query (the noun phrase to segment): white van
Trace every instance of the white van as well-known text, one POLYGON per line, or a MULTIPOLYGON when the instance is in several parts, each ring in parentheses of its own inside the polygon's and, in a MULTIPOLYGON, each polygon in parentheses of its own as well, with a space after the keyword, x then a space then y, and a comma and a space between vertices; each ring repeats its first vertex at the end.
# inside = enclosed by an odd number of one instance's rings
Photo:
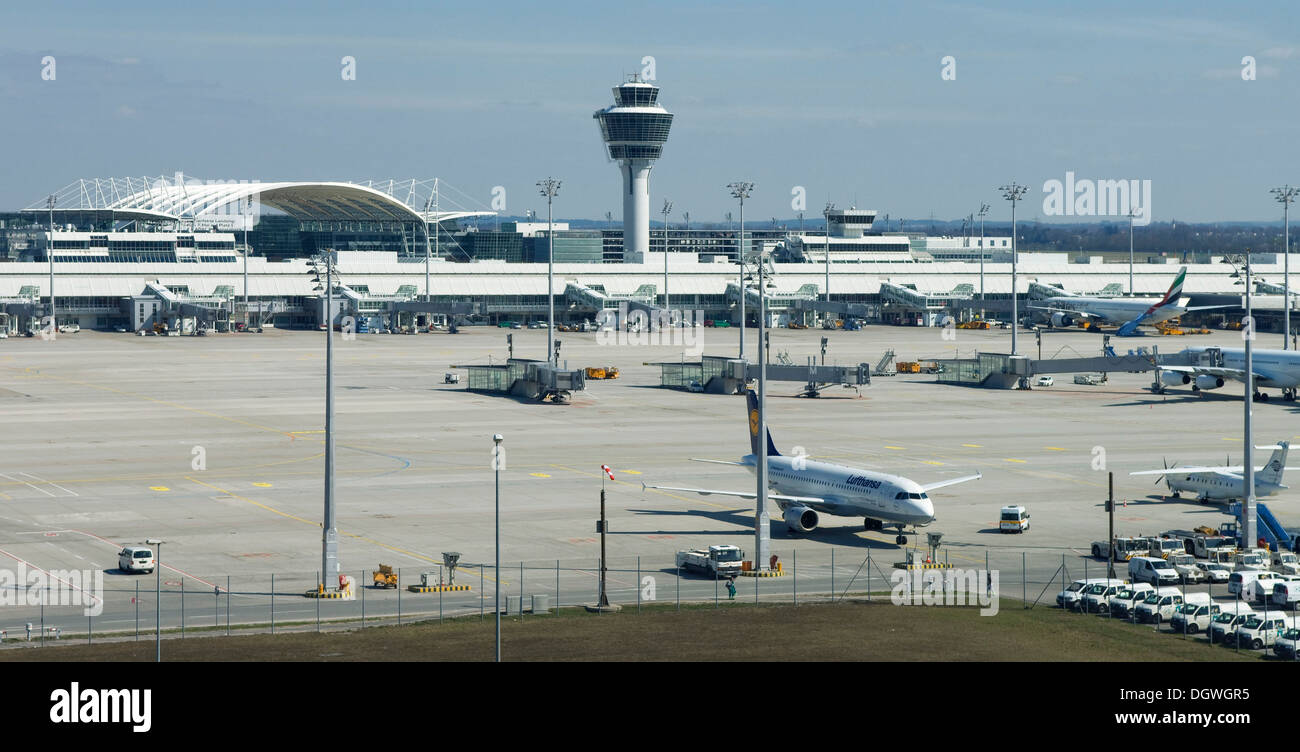
POLYGON ((1300 579, 1295 580, 1279 580, 1273 582, 1270 598, 1270 604, 1288 610, 1294 609, 1300 601, 1300 579))
POLYGON ((1297 660, 1297 644, 1300 643, 1300 629, 1294 628, 1288 630, 1278 637, 1273 646, 1273 652, 1280 658, 1293 661, 1297 660))
POLYGON ((1169 621, 1178 606, 1182 605, 1184 599, 1181 591, 1175 587, 1160 587, 1135 608, 1135 619, 1142 623, 1158 621, 1169 621))
POLYGON ((1236 628, 1245 622, 1254 612, 1252 608, 1243 602, 1235 601, 1222 604, 1220 614, 1212 619, 1208 632, 1210 643, 1224 642, 1226 645, 1229 641, 1229 636, 1235 634, 1236 628))
POLYGON ((1129 561, 1129 579, 1134 582, 1146 582, 1155 586, 1177 584, 1180 579, 1178 573, 1162 558, 1147 556, 1145 557, 1135 557, 1129 561))
POLYGON ((1094 585, 1108 583, 1107 578, 1087 578, 1073 581, 1067 589, 1059 592, 1056 597, 1056 604, 1063 608, 1076 608, 1085 595, 1087 590, 1094 585))
POLYGON ((1030 524, 1029 520, 1030 516, 1024 506, 1003 506, 1000 511, 999 531, 1003 533, 1023 533, 1029 529, 1030 524))
POLYGON ((1283 574, 1300 574, 1300 557, 1295 553, 1287 551, 1273 552, 1271 559, 1273 570, 1283 574))
POLYGON ((1179 633, 1194 634, 1209 627, 1211 620, 1221 612, 1220 604, 1212 602, 1208 594, 1204 593, 1188 593, 1185 597, 1185 602, 1171 617, 1169 621, 1172 632, 1179 633))
POLYGON ((1083 593, 1082 599, 1078 603, 1077 608, 1082 611, 1090 613, 1100 613, 1108 610, 1108 603, 1111 598, 1127 587, 1126 583, 1117 579, 1110 579, 1092 584, 1083 593))
POLYGON ((1251 585, 1257 580, 1271 580, 1278 577, 1277 573, 1266 571, 1250 570, 1248 571, 1235 571, 1229 576, 1228 589, 1229 593, 1235 596, 1240 595, 1244 598, 1249 597, 1251 585))
POLYGON ((119 552, 118 569, 123 572, 130 573, 152 573, 156 565, 154 553, 150 548, 137 546, 126 546, 119 552))
POLYGON ((1267 612, 1260 614, 1253 614, 1235 630, 1239 647, 1248 647, 1252 649, 1260 649, 1271 646, 1276 642, 1277 638, 1295 626, 1291 616, 1282 614, 1278 612, 1267 612))
POLYGON ((1124 587, 1107 601, 1105 610, 1109 612, 1111 616, 1119 618, 1128 618, 1138 604, 1142 603, 1148 595, 1154 592, 1155 588, 1148 583, 1133 583, 1124 587))

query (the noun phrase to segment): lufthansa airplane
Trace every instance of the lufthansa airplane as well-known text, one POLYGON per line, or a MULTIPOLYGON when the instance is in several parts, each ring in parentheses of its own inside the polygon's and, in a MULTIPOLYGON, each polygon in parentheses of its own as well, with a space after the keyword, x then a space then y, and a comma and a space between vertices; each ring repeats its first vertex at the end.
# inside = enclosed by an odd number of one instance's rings
MULTIPOLYGON (((808 459, 802 455, 791 457, 781 455, 776 449, 769 431, 766 437, 769 487, 774 492, 768 495, 782 510, 785 523, 791 532, 806 533, 818 527, 821 514, 864 518, 866 530, 882 530, 887 527, 897 529, 896 541, 900 546, 908 543, 905 533, 916 535, 915 527, 928 525, 936 519, 929 491, 981 478, 979 473, 923 485, 904 477, 808 459)), ((759 448, 757 398, 753 391, 747 391, 747 407, 751 452, 736 462, 699 459, 693 460, 744 467, 752 474, 756 473, 759 448)), ((651 485, 643 483, 643 488, 732 496, 751 499, 756 498, 756 491, 733 491, 651 485)))

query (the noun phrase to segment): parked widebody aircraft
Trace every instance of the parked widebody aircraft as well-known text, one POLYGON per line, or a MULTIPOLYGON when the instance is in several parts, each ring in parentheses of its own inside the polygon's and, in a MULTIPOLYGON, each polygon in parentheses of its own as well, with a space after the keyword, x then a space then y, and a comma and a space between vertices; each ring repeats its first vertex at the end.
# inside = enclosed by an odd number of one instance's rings
POLYGON ((1138 328, 1142 325, 1154 325, 1183 315, 1188 312, 1225 307, 1221 306, 1187 307, 1188 298, 1181 296, 1187 268, 1182 267, 1165 295, 1160 299, 1146 298, 1099 297, 1071 295, 1062 290, 1062 295, 1046 298, 1036 305, 1030 305, 1031 309, 1046 311, 1052 327, 1070 327, 1083 320, 1118 325, 1118 336, 1133 336, 1139 334, 1138 328))
MULTIPOLYGON (((1159 365, 1152 390, 1161 394, 1170 386, 1190 385, 1193 393, 1221 388, 1228 379, 1246 383, 1245 348, 1203 347, 1189 347, 1183 351, 1192 365, 1159 365)), ((1300 382, 1300 351, 1252 348, 1252 370, 1254 374, 1255 390, 1252 398, 1258 401, 1267 401, 1268 395, 1260 389, 1269 388, 1281 389, 1284 401, 1295 401, 1300 382)))
MULTIPOLYGON (((928 491, 981 478, 979 473, 923 485, 904 477, 809 459, 803 456, 784 456, 777 452, 769 430, 766 439, 769 486, 773 492, 768 495, 782 510, 785 523, 792 532, 810 532, 819 526, 821 514, 864 518, 866 530, 882 530, 887 527, 897 529, 896 543, 906 545, 906 534, 916 535, 915 528, 929 524, 937 518, 928 491)), ((756 473, 760 448, 756 394, 747 392, 747 416, 752 452, 736 462, 716 460, 693 460, 745 467, 751 474, 756 473)), ((733 491, 651 485, 643 483, 643 488, 734 496, 751 499, 756 498, 756 491, 733 491)))

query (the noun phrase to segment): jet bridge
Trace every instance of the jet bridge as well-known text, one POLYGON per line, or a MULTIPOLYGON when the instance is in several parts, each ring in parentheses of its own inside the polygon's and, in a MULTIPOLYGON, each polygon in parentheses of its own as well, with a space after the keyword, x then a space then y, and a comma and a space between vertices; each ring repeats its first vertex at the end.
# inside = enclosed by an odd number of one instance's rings
MULTIPOLYGON (((644 363, 661 368, 661 386, 691 391, 699 391, 716 394, 741 394, 747 384, 758 379, 760 365, 735 358, 705 355, 698 361, 669 361, 644 363)), ((766 365, 766 380, 773 382, 792 382, 804 384, 801 395, 816 396, 826 388, 832 386, 854 387, 869 386, 871 377, 871 366, 865 362, 854 366, 818 365, 810 360, 807 365, 771 364, 766 365)))
POLYGON ((555 367, 544 361, 511 358, 503 365, 494 364, 455 365, 451 368, 462 368, 467 370, 466 388, 471 391, 505 394, 543 401, 549 397, 554 404, 567 404, 573 392, 585 390, 585 371, 581 369, 569 370, 555 367))

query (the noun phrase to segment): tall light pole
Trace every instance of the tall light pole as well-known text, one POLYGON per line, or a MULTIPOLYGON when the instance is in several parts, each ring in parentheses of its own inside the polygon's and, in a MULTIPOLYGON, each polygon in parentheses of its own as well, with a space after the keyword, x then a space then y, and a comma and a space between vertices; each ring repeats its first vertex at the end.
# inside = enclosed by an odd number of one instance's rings
POLYGON ((999 188, 1005 199, 1011 202, 1012 214, 1012 279, 1011 294, 1013 307, 1011 325, 1012 337, 1011 356, 1017 355, 1018 306, 1017 285, 1017 247, 1015 214, 1016 204, 1028 192, 1028 187, 1012 181, 1012 182, 999 188))
POLYGON ((50 288, 49 292, 50 302, 50 332, 57 334, 54 287, 55 283, 54 258, 54 239, 53 235, 54 229, 53 213, 57 198, 53 193, 47 197, 47 206, 49 213, 49 239, 47 247, 47 253, 49 268, 50 288))
POLYGON ((830 235, 829 218, 831 213, 835 207, 834 203, 828 201, 824 207, 825 227, 824 273, 825 277, 824 283, 825 289, 825 302, 829 303, 831 301, 830 292, 830 235))
POLYGON ((1129 280, 1129 296, 1135 296, 1134 275, 1134 219, 1136 215, 1136 211, 1131 205, 1127 215, 1129 220, 1130 240, 1129 280))
POLYGON ((548 363, 555 366, 554 337, 555 328, 554 313, 553 274, 553 225, 552 204, 560 189, 561 181, 549 177, 536 183, 540 190, 540 194, 547 199, 548 209, 548 272, 547 276, 548 286, 547 290, 548 306, 548 336, 547 345, 548 363))
POLYGON ((156 662, 161 662, 160 615, 160 578, 162 565, 161 562, 161 547, 165 541, 158 539, 147 539, 145 542, 155 548, 155 563, 156 585, 155 601, 156 607, 156 662))
POLYGON ((1255 395, 1255 380, 1253 372, 1253 360, 1252 345, 1256 332, 1252 309, 1252 280, 1250 258, 1250 250, 1246 248, 1246 319, 1247 327, 1242 330, 1245 335, 1244 350, 1244 369, 1246 376, 1246 387, 1244 399, 1244 439, 1243 476, 1245 485, 1242 503, 1241 524, 1241 543, 1243 548, 1248 549, 1254 547, 1256 539, 1255 494, 1252 430, 1251 422, 1255 395))
POLYGON ((985 297, 984 274, 984 264, 986 252, 985 245, 984 220, 990 210, 990 206, 982 201, 978 216, 980 220, 980 284, 981 320, 984 318, 984 303, 985 297))
POLYGON ((1283 350, 1290 349, 1290 306, 1289 283, 1289 205, 1294 202, 1296 196, 1300 189, 1285 184, 1283 187, 1271 189, 1270 193, 1274 194, 1276 200, 1284 204, 1284 337, 1283 350))
POLYGON ((766 343, 766 274, 767 264, 761 253, 757 256, 759 305, 758 350, 759 372, 758 385, 757 438, 756 477, 755 546, 754 567, 757 571, 765 569, 770 555, 770 519, 767 507, 768 477, 767 434, 765 412, 766 359, 764 355, 766 343))
POLYGON ((669 310, 668 265, 668 217, 672 209, 672 202, 665 199, 662 211, 664 218, 664 308, 669 310))
MULTIPOLYGON (((333 251, 328 249, 320 261, 325 267, 324 289, 326 293, 325 322, 326 344, 326 365, 325 458, 324 505, 322 527, 322 560, 320 590, 324 592, 335 589, 339 572, 338 551, 338 534, 335 518, 335 467, 333 368, 333 312, 334 265, 332 257, 333 251), (335 587, 329 586, 332 581, 335 587)), ((315 282, 321 282, 318 265, 313 272, 315 282)))
MULTIPOLYGON (((248 216, 247 212, 242 223, 244 240, 243 245, 243 286, 244 308, 244 322, 246 331, 251 325, 249 307, 248 270, 248 245, 247 241, 248 229, 248 216)), ((248 210, 251 210, 252 198, 250 195, 247 200, 246 206, 248 210)))
POLYGON ((501 612, 500 589, 500 473, 503 456, 502 443, 504 437, 500 434, 494 434, 493 438, 494 444, 493 465, 495 476, 495 553, 494 576, 496 583, 494 587, 494 596, 496 620, 495 631, 495 662, 501 662, 501 612))
MULTIPOLYGON (((739 220, 737 254, 737 263, 739 267, 740 297, 739 358, 743 360, 745 356, 745 330, 746 326, 745 303, 745 266, 744 225, 743 216, 745 199, 750 196, 754 183, 746 181, 738 181, 727 184, 732 197, 739 200, 739 220)), ((761 348, 759 356, 761 360, 761 348)))

